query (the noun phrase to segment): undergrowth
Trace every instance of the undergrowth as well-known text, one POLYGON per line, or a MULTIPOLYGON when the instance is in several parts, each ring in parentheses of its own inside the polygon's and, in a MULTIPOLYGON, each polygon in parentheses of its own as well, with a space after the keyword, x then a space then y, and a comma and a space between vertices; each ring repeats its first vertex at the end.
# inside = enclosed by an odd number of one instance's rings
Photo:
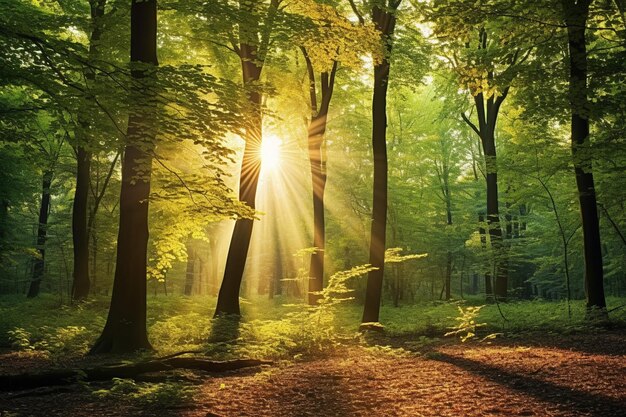
MULTIPOLYGON (((245 357, 292 359, 316 355, 345 343, 361 343, 363 339, 357 332, 362 307, 351 296, 349 281, 365 274, 371 269, 367 266, 361 266, 334 275, 320 294, 322 298, 318 307, 310 307, 297 300, 282 298, 271 300, 261 298, 249 300, 243 306, 243 321, 211 318, 216 300, 212 297, 191 297, 175 296, 148 298, 148 334, 159 356, 185 350, 197 350, 205 352, 211 357, 222 359, 245 357)), ((566 303, 537 300, 501 303, 500 310, 494 304, 481 307, 485 302, 478 297, 452 302, 425 302, 397 307, 384 304, 381 309, 381 321, 385 326, 385 338, 401 337, 422 346, 453 330, 457 335, 481 338, 493 333, 503 333, 509 336, 523 335, 528 332, 540 332, 544 334, 566 335, 572 333, 594 331, 585 319, 584 301, 573 301, 572 306, 572 319, 568 319, 566 303), (459 310, 473 312, 464 319, 459 310)), ((109 300, 97 298, 76 306, 61 305, 54 297, 44 296, 34 300, 26 300, 22 297, 0 297, 0 346, 24 352, 42 352, 53 360, 82 356, 99 334, 104 324, 109 300)), ((617 309, 610 314, 612 325, 626 328, 626 309, 617 309)), ((607 298, 609 309, 626 303, 626 299, 607 298)))

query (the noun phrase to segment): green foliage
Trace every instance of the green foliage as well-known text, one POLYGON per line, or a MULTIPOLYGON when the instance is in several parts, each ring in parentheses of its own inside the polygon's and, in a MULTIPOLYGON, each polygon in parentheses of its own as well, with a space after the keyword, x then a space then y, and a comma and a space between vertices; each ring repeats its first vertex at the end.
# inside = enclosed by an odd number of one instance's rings
POLYGON ((178 406, 191 403, 195 392, 194 387, 181 383, 176 382, 154 383, 146 383, 136 382, 131 379, 113 378, 111 387, 107 389, 99 389, 91 392, 97 398, 112 398, 119 401, 128 401, 156 408, 178 406))
POLYGON ((485 323, 476 323, 480 310, 485 306, 472 306, 464 308, 461 306, 457 306, 460 315, 454 319, 458 322, 455 326, 451 327, 451 331, 447 332, 444 336, 459 336, 462 343, 477 337, 477 329, 488 325, 485 323))
MULTIPOLYGON (((364 340, 356 331, 363 308, 354 301, 347 301, 350 294, 342 287, 366 271, 368 267, 358 267, 335 276, 333 289, 327 292, 328 302, 316 308, 300 304, 283 304, 288 300, 254 298, 242 306, 248 321, 210 319, 216 299, 209 297, 183 297, 177 296, 150 298, 148 308, 149 335, 160 356, 186 350, 199 350, 216 359, 228 359, 244 357, 273 358, 292 360, 321 354, 342 344, 363 343, 369 346, 371 341, 364 340)), ((472 333, 502 333, 507 337, 523 337, 524 333, 537 332, 552 334, 563 334, 598 331, 584 319, 585 308, 584 301, 572 301, 572 319, 568 319, 565 302, 533 301, 504 303, 499 306, 508 321, 503 320, 496 305, 483 306, 482 300, 474 298, 466 301, 462 316, 455 303, 437 302, 425 302, 397 307, 386 304, 381 307, 381 319, 385 324, 385 337, 407 341, 407 349, 418 350, 450 332, 458 332, 459 337, 472 333), (481 326, 473 329, 472 320, 481 326)), ((41 352, 51 360, 61 362, 81 356, 98 335, 103 324, 108 305, 104 298, 79 306, 59 309, 59 305, 48 297, 44 297, 24 303, 22 299, 0 299, 4 322, 0 342, 4 346, 30 353, 41 352), (22 317, 30 317, 26 323, 22 317)), ((614 326, 626 327, 626 309, 622 308, 609 313, 614 326)), ((626 304, 623 298, 608 298, 609 309, 626 304)), ((386 346, 390 342, 384 338, 372 342, 377 345, 386 346)))
POLYGON ((19 350, 33 350, 36 348, 31 343, 31 334, 23 328, 17 327, 7 332, 8 338, 12 348, 19 350))
POLYGON ((76 355, 86 353, 93 338, 93 334, 89 333, 85 327, 81 326, 73 326, 59 327, 43 326, 37 330, 38 339, 34 340, 32 334, 23 328, 17 327, 7 332, 8 339, 14 349, 26 351, 40 351, 50 356, 54 359, 66 355, 76 355))

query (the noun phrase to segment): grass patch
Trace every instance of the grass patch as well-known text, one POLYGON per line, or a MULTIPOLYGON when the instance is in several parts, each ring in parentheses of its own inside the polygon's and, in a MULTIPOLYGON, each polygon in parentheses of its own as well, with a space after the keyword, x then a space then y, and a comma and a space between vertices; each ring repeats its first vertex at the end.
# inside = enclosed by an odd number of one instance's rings
MULTIPOLYGON (((356 335, 363 307, 352 301, 336 304, 322 316, 298 301, 278 298, 271 300, 264 298, 250 300, 242 304, 243 318, 241 322, 215 321, 212 317, 215 301, 214 297, 171 296, 148 297, 148 330, 150 338, 159 355, 185 350, 206 350, 212 357, 225 359, 236 357, 281 358, 291 359, 316 354, 342 343, 353 343, 361 339, 356 335)), ((64 305, 52 296, 44 295, 35 299, 26 299, 22 296, 0 297, 0 345, 18 350, 47 352, 51 358, 79 356, 85 353, 98 336, 105 323, 109 300, 105 298, 92 299, 77 305, 64 305)), ((478 337, 497 332, 511 335, 533 332, 564 335, 589 330, 591 324, 585 320, 584 300, 572 301, 572 319, 568 318, 566 303, 537 300, 502 303, 498 305, 485 305, 476 316, 476 323, 485 324, 477 329, 478 337)), ((484 305, 478 298, 461 301, 445 302, 428 302, 398 307, 382 305, 381 320, 385 327, 385 337, 412 337, 421 342, 441 337, 458 325, 459 305, 464 307, 484 305)), ((611 323, 615 326, 626 328, 626 307, 611 312, 611 323)), ((609 309, 626 304, 625 298, 608 298, 609 309)))

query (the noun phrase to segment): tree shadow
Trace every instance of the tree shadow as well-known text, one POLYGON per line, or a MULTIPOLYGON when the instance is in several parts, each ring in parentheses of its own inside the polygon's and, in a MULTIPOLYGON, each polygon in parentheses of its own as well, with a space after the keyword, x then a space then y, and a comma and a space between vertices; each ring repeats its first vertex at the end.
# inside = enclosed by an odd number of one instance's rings
POLYGON ((212 319, 210 332, 207 340, 209 352, 219 354, 228 354, 233 352, 238 346, 242 322, 240 316, 236 315, 222 315, 212 319))
POLYGON ((354 415, 356 409, 352 403, 346 385, 347 381, 344 376, 336 374, 331 371, 316 371, 297 378, 296 383, 292 381, 277 385, 275 390, 268 392, 268 396, 274 396, 276 404, 280 404, 280 410, 272 409, 258 415, 318 416, 334 415, 341 416, 354 415), (331 415, 328 410, 332 410, 331 415))
POLYGON ((626 416, 626 402, 608 397, 558 385, 531 376, 514 373, 492 365, 486 364, 482 362, 438 352, 436 355, 432 355, 431 359, 450 364, 509 388, 544 401, 553 403, 565 411, 575 411, 581 414, 599 416, 626 416))
POLYGON ((624 333, 619 331, 599 331, 595 333, 583 333, 564 335, 548 335, 542 334, 538 336, 530 335, 521 339, 517 338, 496 338, 491 341, 491 345, 502 346, 516 346, 520 345, 533 347, 546 348, 555 348, 563 350, 574 351, 586 354, 613 356, 622 356, 626 355, 626 343, 624 343, 624 333))

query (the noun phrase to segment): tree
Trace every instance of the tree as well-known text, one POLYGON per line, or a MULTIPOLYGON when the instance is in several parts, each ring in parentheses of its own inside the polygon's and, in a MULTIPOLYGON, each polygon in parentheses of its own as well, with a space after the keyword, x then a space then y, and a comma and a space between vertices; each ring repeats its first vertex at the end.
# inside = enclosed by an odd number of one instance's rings
MULTIPOLYGON (((74 260, 74 265, 72 289, 72 299, 77 300, 85 298, 89 293, 90 288, 89 265, 89 238, 90 230, 88 216, 88 207, 90 180, 91 153, 88 135, 89 125, 87 109, 83 108, 79 112, 78 128, 75 133, 77 137, 75 148, 77 162, 76 175, 76 187, 72 211, 72 229, 74 260)), ((89 0, 92 30, 89 39, 88 63, 93 64, 97 48, 102 36, 104 12, 107 0, 89 0)), ((85 70, 85 80, 89 83, 93 83, 97 74, 92 66, 85 70)), ((93 221, 94 213, 90 220, 93 221)))
MULTIPOLYGON (((242 71, 243 84, 247 94, 247 116, 244 121, 244 137, 245 145, 241 167, 239 183, 239 199, 254 210, 255 206, 257 188, 261 166, 260 153, 262 142, 262 127, 263 123, 262 106, 263 95, 258 85, 270 44, 270 37, 272 29, 281 0, 270 0, 270 4, 265 8, 262 3, 240 1, 239 6, 245 19, 239 23, 238 34, 238 45, 233 43, 233 47, 240 59, 242 71)), ((231 314, 240 315, 239 294, 254 223, 253 218, 239 218, 236 222, 229 248, 224 275, 218 296, 215 315, 231 314)))
POLYGON ((606 304, 604 292, 603 264, 598 211, 591 158, 584 152, 589 146, 589 120, 590 104, 588 98, 587 73, 588 61, 586 39, 585 35, 589 10, 592 0, 562 0, 563 19, 567 28, 569 71, 568 90, 571 118, 571 144, 582 223, 585 270, 584 275, 588 313, 593 316, 594 310, 599 310, 600 315, 606 315, 606 304))
POLYGON ((300 48, 304 56, 307 72, 310 114, 308 119, 307 134, 308 154, 310 163, 313 201, 313 247, 317 249, 311 253, 309 272, 309 290, 308 301, 310 305, 315 305, 321 296, 317 293, 323 290, 326 236, 324 196, 327 178, 326 134, 330 104, 333 94, 338 67, 340 63, 348 68, 359 68, 362 64, 361 57, 366 54, 379 52, 378 35, 371 26, 363 23, 352 23, 340 13, 340 9, 336 6, 311 1, 303 3, 301 12, 314 26, 306 32, 300 48))
POLYGON ((155 71, 157 64, 157 0, 133 0, 131 4, 131 74, 134 82, 133 101, 136 103, 129 116, 126 142, 122 167, 122 184, 120 194, 120 218, 118 236, 117 258, 111 303, 107 320, 101 335, 91 349, 91 353, 120 353, 151 348, 147 335, 146 322, 146 270, 148 235, 148 203, 150 195, 150 183, 152 155, 155 144, 155 117, 156 107, 154 84, 155 71))
POLYGON ((390 55, 392 48, 392 39, 396 23, 396 12, 402 0, 391 0, 382 4, 375 2, 371 10, 371 17, 376 27, 380 32, 381 41, 385 47, 385 53, 381 61, 374 65, 374 87, 372 109, 372 145, 374 161, 374 174, 372 216, 369 258, 369 264, 376 269, 368 273, 364 310, 361 323, 379 322, 379 316, 384 270, 384 258, 386 246, 387 188, 387 169, 386 130, 387 126, 386 105, 390 66, 390 55))
POLYGON ((306 48, 302 47, 302 51, 306 62, 310 93, 311 117, 308 129, 308 148, 311 173, 313 196, 313 245, 316 249, 311 255, 309 271, 309 290, 308 301, 310 305, 315 305, 321 296, 316 293, 323 289, 325 237, 324 194, 327 178, 325 157, 323 148, 330 102, 332 97, 338 62, 334 61, 330 71, 324 71, 320 73, 321 98, 319 108, 317 104, 317 94, 315 73, 312 62, 307 53, 306 48))

